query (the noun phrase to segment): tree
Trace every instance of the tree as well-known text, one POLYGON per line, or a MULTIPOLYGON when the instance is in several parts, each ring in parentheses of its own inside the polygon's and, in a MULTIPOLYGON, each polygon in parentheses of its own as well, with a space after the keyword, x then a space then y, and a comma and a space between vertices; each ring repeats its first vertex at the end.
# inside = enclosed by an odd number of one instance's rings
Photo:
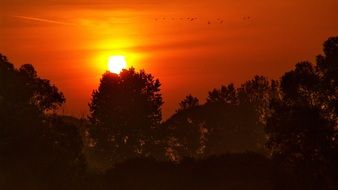
POLYGON ((166 130, 167 148, 166 152, 169 159, 178 161, 186 157, 192 158, 201 157, 203 154, 204 142, 204 138, 205 132, 203 124, 203 107, 199 105, 199 101, 198 98, 191 95, 187 95, 186 98, 179 103, 179 108, 174 115, 169 118, 163 125, 166 130))
POLYGON ((333 117, 338 115, 338 98, 337 96, 338 92, 337 88, 338 84, 338 74, 337 76, 338 70, 338 37, 330 37, 324 44, 324 56, 322 55, 317 56, 317 63, 315 67, 317 73, 321 81, 321 83, 322 89, 326 89, 325 90, 322 94, 324 94, 324 96, 320 98, 325 102, 325 107, 329 112, 334 113, 333 117))
POLYGON ((269 108, 272 97, 278 98, 279 93, 278 90, 278 82, 274 80, 270 81, 265 77, 263 76, 256 76, 251 80, 247 81, 243 84, 241 86, 238 90, 238 97, 240 104, 250 106, 254 108, 256 110, 257 114, 257 120, 264 126, 260 127, 262 131, 263 129, 266 124, 266 120, 268 116, 270 113, 270 108, 269 108))
POLYGON ((269 105, 269 98, 275 94, 276 86, 274 81, 270 81, 264 77, 260 76, 256 76, 251 80, 246 82, 236 89, 233 84, 227 86, 223 86, 219 89, 215 89, 209 93, 205 107, 206 119, 207 138, 206 149, 206 154, 221 154, 227 152, 232 152, 255 151, 264 152, 265 134, 264 135, 265 118, 269 113, 268 105, 269 105))
POLYGON ((236 88, 235 88, 234 84, 230 84, 227 86, 221 86, 221 88, 219 89, 213 89, 213 90, 209 92, 209 96, 207 98, 207 103, 220 103, 225 104, 234 105, 238 104, 238 100, 236 88))
POLYGON ((10 102, 11 104, 32 106, 35 109, 41 113, 47 111, 55 109, 65 102, 65 99, 62 93, 58 91, 58 89, 47 80, 39 78, 33 66, 29 64, 22 65, 17 71, 11 63, 9 63, 6 57, 0 54, 0 75, 1 79, 0 84, 1 89, 0 94, 3 103, 10 102))
POLYGON ((218 155, 226 153, 236 153, 250 151, 262 151, 261 141, 262 137, 264 140, 264 134, 260 133, 260 128, 262 127, 257 119, 257 113, 255 109, 251 106, 242 105, 242 104, 237 105, 214 103, 208 103, 205 105, 205 109, 204 113, 206 113, 205 120, 206 136, 205 155, 218 155))
POLYGON ((142 155, 143 156, 148 156, 156 151, 152 151, 156 146, 158 139, 156 139, 156 133, 158 132, 161 120, 161 107, 163 103, 160 91, 160 83, 158 79, 155 80, 153 76, 142 71, 137 72, 133 68, 122 71, 119 75, 108 72, 103 75, 98 89, 93 92, 92 96, 92 100, 90 104, 90 120, 93 126, 91 134, 96 144, 94 150, 102 155, 108 162, 112 163, 142 155))
POLYGON ((170 154, 174 159, 180 159, 183 157, 203 157, 213 155, 219 155, 231 152, 237 152, 253 151, 264 152, 265 136, 264 131, 266 115, 269 115, 269 103, 270 97, 276 94, 276 82, 271 82, 264 77, 256 76, 253 79, 242 84, 240 88, 236 88, 233 84, 223 86, 219 89, 214 89, 210 91, 205 104, 201 105, 198 104, 198 99, 190 95, 185 98, 180 104, 178 111, 164 123, 166 129, 168 129, 168 139, 170 154))
POLYGON ((66 101, 63 95, 55 86, 50 84, 48 80, 40 78, 32 65, 26 64, 17 69, 9 62, 5 56, 0 55, 0 175, 6 179, 0 186, 5 189, 20 189, 24 188, 33 189, 46 189, 61 188, 64 184, 68 184, 80 171, 84 169, 84 161, 82 153, 82 139, 77 128, 73 125, 68 124, 62 121, 62 118, 50 115, 51 111, 56 109, 66 101))
POLYGON ((199 100, 198 98, 193 96, 191 94, 187 96, 186 96, 184 100, 182 100, 179 104, 179 110, 177 111, 184 110, 195 107, 199 106, 199 100))
POLYGON ((58 107, 66 101, 62 93, 58 91, 58 89, 47 80, 39 78, 33 66, 28 64, 21 66, 20 69, 15 69, 13 65, 8 61, 6 57, 0 54, 0 127, 2 143, 13 142, 11 138, 18 138, 22 135, 31 135, 37 131, 43 119, 45 113, 58 107))
POLYGON ((285 73, 281 80, 281 99, 274 98, 271 103, 272 113, 268 119, 266 131, 269 138, 267 144, 271 151, 273 158, 279 161, 295 172, 300 172, 304 179, 301 183, 308 184, 307 189, 334 189, 338 188, 336 171, 338 170, 336 162, 338 158, 337 153, 338 149, 337 136, 337 111, 336 109, 338 89, 337 81, 338 57, 338 37, 330 39, 324 43, 324 50, 325 56, 318 56, 316 65, 314 66, 308 62, 302 62, 297 64, 294 70, 285 73))

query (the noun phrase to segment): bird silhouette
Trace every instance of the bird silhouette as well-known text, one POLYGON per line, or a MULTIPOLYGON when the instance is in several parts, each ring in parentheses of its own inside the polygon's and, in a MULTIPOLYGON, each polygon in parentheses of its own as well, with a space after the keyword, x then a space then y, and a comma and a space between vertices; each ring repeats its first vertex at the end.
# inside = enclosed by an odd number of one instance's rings
MULTIPOLYGON (((170 20, 174 21, 178 20, 190 22, 198 21, 196 20, 201 18, 195 17, 160 17, 158 18, 153 19, 156 21, 161 21, 161 20, 165 22, 166 21, 170 21, 170 20)), ((214 23, 215 24, 224 24, 224 20, 221 18, 215 18, 215 20, 207 20, 207 24, 210 25, 214 23)), ((243 16, 242 19, 244 20, 248 20, 252 18, 249 16, 243 16)))

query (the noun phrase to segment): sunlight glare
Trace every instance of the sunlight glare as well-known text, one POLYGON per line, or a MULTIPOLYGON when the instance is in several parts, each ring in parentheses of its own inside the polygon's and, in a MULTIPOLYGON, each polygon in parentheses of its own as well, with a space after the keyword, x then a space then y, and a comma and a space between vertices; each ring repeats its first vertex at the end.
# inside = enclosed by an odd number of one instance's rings
POLYGON ((121 71, 127 67, 127 64, 124 56, 111 56, 110 58, 109 56, 108 67, 109 71, 113 73, 119 74, 121 71))

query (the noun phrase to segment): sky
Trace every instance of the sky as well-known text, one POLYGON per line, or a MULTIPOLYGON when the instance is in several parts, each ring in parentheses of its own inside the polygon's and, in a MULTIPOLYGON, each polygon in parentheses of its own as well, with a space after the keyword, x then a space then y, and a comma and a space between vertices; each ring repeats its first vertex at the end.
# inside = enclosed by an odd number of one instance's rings
POLYGON ((127 65, 138 70, 142 69, 160 79, 162 85, 161 90, 165 103, 162 108, 165 119, 177 109, 179 101, 189 94, 197 96, 203 102, 210 90, 232 82, 238 85, 258 74, 277 80, 284 72, 292 69, 296 62, 307 60, 314 61, 316 55, 322 53, 322 44, 328 37, 338 35, 338 0, 332 0, 183 0, 160 1, 150 0, 75 0, 71 1, 61 0, 0 0, 0 53, 6 55, 10 61, 18 67, 26 63, 32 63, 41 77, 51 80, 65 95, 67 102, 61 109, 64 114, 76 116, 84 116, 88 114, 88 106, 92 91, 98 87, 101 76, 108 68, 108 57, 115 55, 122 55, 126 57, 127 65))

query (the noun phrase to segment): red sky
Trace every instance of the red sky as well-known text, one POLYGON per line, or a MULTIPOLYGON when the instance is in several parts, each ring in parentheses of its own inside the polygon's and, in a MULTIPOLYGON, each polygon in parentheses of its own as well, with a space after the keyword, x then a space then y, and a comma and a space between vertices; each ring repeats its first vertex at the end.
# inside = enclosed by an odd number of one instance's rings
POLYGON ((178 102, 190 93, 197 96, 203 101, 210 89, 232 82, 238 85, 256 74, 277 78, 299 61, 306 60, 314 61, 315 56, 321 52, 322 43, 330 36, 338 35, 338 0, 328 0, 254 0, 179 0, 165 1, 145 0, 141 1, 133 0, 99 0, 95 1, 85 0, 68 1, 64 0, 36 0, 31 2, 24 0, 0 0, 0 53, 4 54, 17 66, 26 63, 32 63, 42 77, 49 79, 63 91, 67 99, 64 109, 66 114, 78 116, 87 114, 88 104, 92 90, 98 87, 100 77, 107 69, 107 58, 113 55, 125 55, 129 66, 146 70, 162 81, 162 92, 165 102, 163 109, 166 118, 177 108, 178 102), (198 18, 191 21, 186 18, 198 18))

